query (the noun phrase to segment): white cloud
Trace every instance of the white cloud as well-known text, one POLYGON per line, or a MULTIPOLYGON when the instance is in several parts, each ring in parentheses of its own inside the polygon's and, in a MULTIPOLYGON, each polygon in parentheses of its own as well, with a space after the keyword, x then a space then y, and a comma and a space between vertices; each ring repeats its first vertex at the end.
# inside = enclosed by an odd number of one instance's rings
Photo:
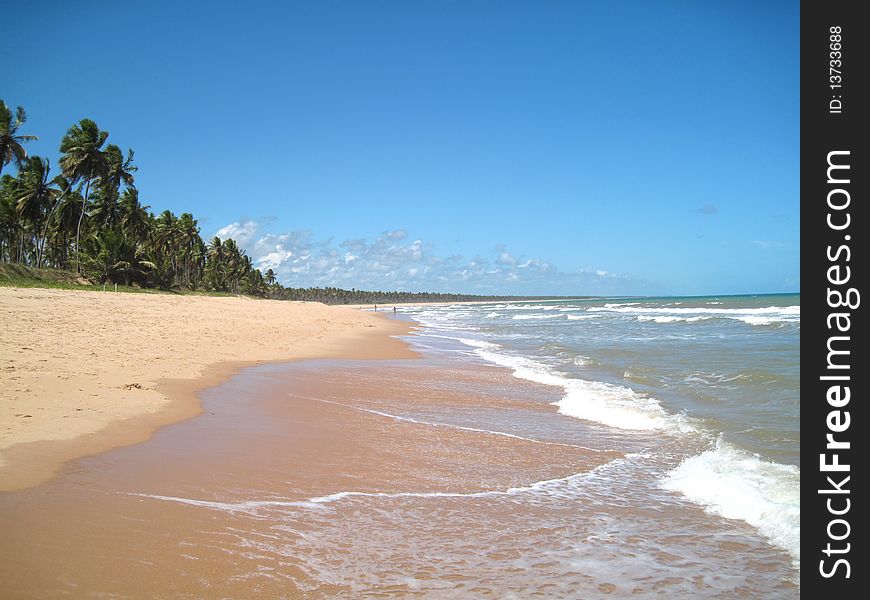
POLYGON ((234 239, 239 246, 243 246, 249 242, 254 236, 259 228, 258 223, 252 220, 240 222, 234 222, 218 230, 215 235, 223 241, 229 239, 234 239))
POLYGON ((420 239, 408 240, 408 233, 401 229, 387 231, 373 239, 352 239, 337 243, 332 240, 315 240, 310 231, 296 231, 277 234, 267 233, 256 237, 260 224, 250 219, 230 224, 218 231, 218 235, 233 236, 261 270, 272 268, 283 285, 291 286, 333 286, 346 288, 502 294, 613 294, 630 292, 628 287, 637 282, 601 269, 588 269, 572 272, 561 271, 553 265, 541 259, 513 255, 504 244, 495 247, 487 254, 469 259, 460 255, 438 256, 432 243, 420 239))
POLYGON ((278 269, 282 264, 286 262, 294 256, 293 252, 276 246, 276 250, 260 257, 256 257, 255 261, 257 266, 262 272, 270 268, 274 270, 278 269))

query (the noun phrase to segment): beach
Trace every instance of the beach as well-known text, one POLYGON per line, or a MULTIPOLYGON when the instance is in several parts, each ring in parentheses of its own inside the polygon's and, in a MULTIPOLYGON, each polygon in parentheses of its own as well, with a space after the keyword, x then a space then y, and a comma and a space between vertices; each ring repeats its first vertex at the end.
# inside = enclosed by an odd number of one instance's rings
MULTIPOLYGON (((794 495, 800 477, 784 404, 765 433, 747 435, 741 420, 762 418, 759 405, 743 398, 766 398, 765 406, 791 398, 793 360, 783 353, 799 330, 799 297, 674 298, 620 302, 598 300, 403 306, 398 313, 226 298, 195 298, 14 290, 4 296, 5 307, 26 301, 58 319, 68 306, 129 312, 104 330, 104 342, 136 321, 143 333, 171 340, 150 350, 139 346, 137 363, 158 363, 164 369, 151 390, 166 397, 154 410, 107 423, 102 431, 117 431, 103 446, 72 456, 33 486, 0 493, 0 587, 8 597, 47 597, 65 594, 122 597, 278 597, 287 598, 428 597, 743 597, 790 598, 799 593, 799 506, 794 495), (209 339, 224 346, 237 337, 247 359, 188 371, 189 379, 167 378, 169 354, 197 355, 207 312, 223 328, 209 339), (186 333, 149 326, 162 310, 171 310, 186 333), (286 321, 257 326, 266 316, 286 321), (188 412, 166 408, 181 403, 188 412)), ((36 458, 47 447, 80 448, 75 439, 24 443, 36 458)), ((15 332, 34 315, 18 308, 15 332)), ((90 394, 115 394, 94 379, 90 394)))
POLYGON ((196 415, 200 409, 194 392, 216 384, 241 367, 257 363, 341 356, 347 358, 380 358, 414 356, 403 344, 390 336, 406 331, 407 326, 365 312, 313 303, 284 302, 236 297, 148 294, 0 287, 0 478, 0 490, 18 489, 46 481, 65 461, 115 447, 144 441, 160 426, 196 415))

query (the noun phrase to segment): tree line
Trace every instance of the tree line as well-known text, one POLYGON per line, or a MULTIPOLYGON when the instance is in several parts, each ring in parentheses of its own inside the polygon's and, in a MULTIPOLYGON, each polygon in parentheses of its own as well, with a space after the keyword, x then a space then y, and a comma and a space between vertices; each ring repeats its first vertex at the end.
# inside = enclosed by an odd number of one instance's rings
POLYGON ((411 302, 493 300, 519 297, 430 293, 376 292, 335 288, 295 288, 281 286, 271 268, 262 273, 234 240, 214 237, 207 243, 202 239, 197 221, 188 211, 178 216, 168 210, 155 215, 141 202, 135 179, 134 151, 108 142, 109 134, 90 119, 83 119, 69 128, 59 143, 60 160, 54 170, 48 158, 28 155, 25 145, 39 138, 20 132, 27 115, 21 106, 14 111, 0 99, 0 261, 73 272, 101 284, 109 283, 163 289, 217 291, 290 300, 317 301, 338 304, 395 304, 411 302), (16 169, 15 175, 4 171, 10 164, 16 169))
POLYGON ((40 268, 71 270, 97 282, 171 289, 205 290, 262 295, 268 290, 267 279, 232 239, 222 240, 216 237, 207 243, 201 237, 197 221, 191 213, 175 214, 167 210, 155 215, 142 203, 135 182, 134 151, 108 142, 109 134, 90 119, 83 119, 69 128, 60 141, 58 166, 54 169, 47 158, 27 155, 25 144, 38 138, 20 132, 27 119, 22 106, 14 111, 0 99, 0 260, 40 268), (10 163, 17 169, 15 175, 3 171, 10 163))

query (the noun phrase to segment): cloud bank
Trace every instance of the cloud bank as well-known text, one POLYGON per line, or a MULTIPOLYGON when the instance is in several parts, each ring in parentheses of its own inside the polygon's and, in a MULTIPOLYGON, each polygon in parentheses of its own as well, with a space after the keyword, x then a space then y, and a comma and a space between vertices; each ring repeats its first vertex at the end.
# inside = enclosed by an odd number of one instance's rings
POLYGON ((636 293, 640 282, 594 267, 566 273, 545 260, 513 255, 506 245, 498 245, 485 256, 439 255, 431 242, 411 238, 405 230, 386 231, 374 239, 351 239, 336 243, 333 239, 317 240, 311 231, 304 230, 281 233, 261 233, 261 222, 254 220, 240 220, 219 229, 215 235, 223 239, 233 238, 248 254, 259 269, 264 272, 271 268, 283 285, 297 287, 339 287, 349 289, 420 291, 495 294, 562 295, 599 295, 636 293))

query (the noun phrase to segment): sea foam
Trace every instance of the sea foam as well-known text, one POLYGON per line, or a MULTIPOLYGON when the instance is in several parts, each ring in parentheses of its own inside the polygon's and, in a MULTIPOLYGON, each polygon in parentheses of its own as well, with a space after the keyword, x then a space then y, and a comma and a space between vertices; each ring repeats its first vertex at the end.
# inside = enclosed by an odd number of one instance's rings
POLYGON ((661 485, 665 489, 679 492, 691 501, 704 506, 707 512, 727 518, 743 520, 753 526, 774 545, 788 552, 798 569, 800 562, 800 472, 799 467, 770 462, 736 448, 720 438, 714 447, 700 454, 685 460, 666 476, 661 485))
POLYGON ((597 422, 614 428, 634 430, 649 430, 665 428, 668 424, 669 416, 654 398, 637 393, 629 388, 603 382, 570 378, 539 362, 523 357, 510 355, 497 351, 500 347, 492 343, 466 339, 458 340, 477 349, 475 353, 486 361, 512 369, 514 376, 541 384, 561 387, 564 391, 562 398, 554 403, 562 414, 580 419, 597 422))
POLYGON ((781 323, 800 323, 800 306, 796 305, 783 307, 777 306, 750 308, 710 308, 700 307, 696 308, 676 307, 644 307, 632 305, 607 304, 601 307, 589 307, 587 312, 598 313, 621 313, 635 316, 640 321, 653 321, 658 323, 695 322, 715 318, 734 319, 752 325, 769 325, 781 323))

